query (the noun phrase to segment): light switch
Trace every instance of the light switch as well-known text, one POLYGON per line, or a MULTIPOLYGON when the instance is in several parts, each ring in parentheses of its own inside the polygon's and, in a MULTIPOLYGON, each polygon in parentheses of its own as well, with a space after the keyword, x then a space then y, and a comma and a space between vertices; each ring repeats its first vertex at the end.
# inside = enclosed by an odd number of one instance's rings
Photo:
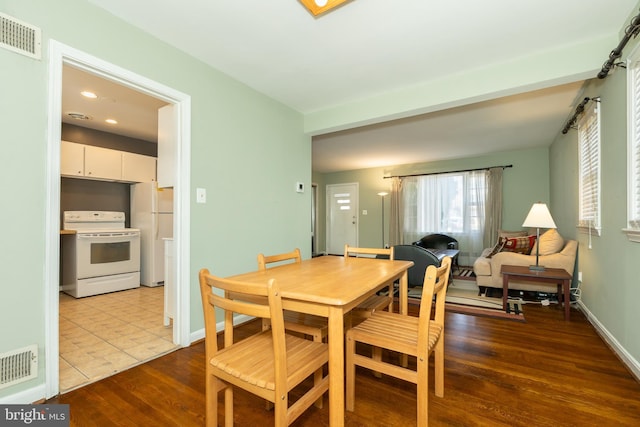
POLYGON ((206 203, 206 189, 204 188, 197 188, 196 191, 196 202, 199 203, 206 203))
POLYGON ((362 215, 368 215, 368 211, 367 210, 363 210, 362 213, 362 215))

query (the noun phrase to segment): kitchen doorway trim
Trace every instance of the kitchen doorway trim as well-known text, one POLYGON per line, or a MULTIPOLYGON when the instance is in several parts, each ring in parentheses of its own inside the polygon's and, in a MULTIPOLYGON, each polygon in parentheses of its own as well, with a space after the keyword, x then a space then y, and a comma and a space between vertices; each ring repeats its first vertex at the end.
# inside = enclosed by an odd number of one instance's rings
POLYGON ((176 287, 176 311, 174 319, 174 342, 183 348, 191 344, 190 327, 189 265, 190 255, 190 203, 191 97, 174 89, 51 39, 49 46, 49 78, 48 137, 45 230, 46 234, 44 295, 45 299, 45 389, 46 399, 59 394, 59 302, 60 220, 60 167, 62 76, 63 64, 69 65, 174 104, 178 110, 178 140, 175 146, 175 174, 174 193, 176 197, 174 204, 174 235, 176 287))

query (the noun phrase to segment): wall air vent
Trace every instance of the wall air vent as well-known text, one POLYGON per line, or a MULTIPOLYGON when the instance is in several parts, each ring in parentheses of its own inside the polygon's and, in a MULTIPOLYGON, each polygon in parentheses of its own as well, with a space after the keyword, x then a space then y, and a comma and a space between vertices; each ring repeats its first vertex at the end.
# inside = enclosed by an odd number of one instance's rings
POLYGON ((38 346, 34 344, 23 348, 0 354, 0 389, 37 377, 38 371, 38 346))
POLYGON ((6 14, 0 13, 0 47, 37 59, 41 59, 41 29, 18 20, 6 14))

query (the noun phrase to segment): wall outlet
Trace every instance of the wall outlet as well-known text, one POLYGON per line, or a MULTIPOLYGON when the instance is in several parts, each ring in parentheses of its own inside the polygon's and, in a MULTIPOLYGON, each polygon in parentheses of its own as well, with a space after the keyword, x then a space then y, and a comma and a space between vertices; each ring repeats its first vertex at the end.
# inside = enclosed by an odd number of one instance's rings
POLYGON ((362 215, 368 215, 368 211, 367 210, 363 210, 362 213, 362 215))
POLYGON ((578 273, 578 281, 582 282, 582 273, 580 270, 578 273))

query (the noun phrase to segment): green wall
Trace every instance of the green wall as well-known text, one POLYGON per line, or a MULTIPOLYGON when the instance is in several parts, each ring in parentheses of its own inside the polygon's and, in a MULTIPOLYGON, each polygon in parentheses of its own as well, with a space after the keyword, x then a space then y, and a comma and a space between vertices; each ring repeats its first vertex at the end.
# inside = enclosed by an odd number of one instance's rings
POLYGON ((223 276, 255 269, 257 252, 280 252, 300 246, 305 257, 311 256, 309 243, 311 192, 295 193, 295 183, 299 181, 311 188, 311 156, 310 137, 304 134, 302 115, 131 26, 85 1, 0 0, 0 11, 43 30, 42 60, 32 59, 0 48, 0 67, 3 77, 0 81, 0 156, 3 160, 0 176, 4 185, 0 222, 4 225, 3 243, 0 247, 0 273, 2 292, 0 303, 0 353, 35 343, 40 349, 39 378, 0 390, 0 399, 44 384, 45 356, 45 287, 58 287, 57 283, 45 283, 45 231, 48 100, 48 46, 51 39, 55 40, 148 78, 191 96, 191 258, 190 262, 191 318, 190 331, 197 331, 203 328, 197 273, 204 266, 223 276), (195 204, 195 187, 208 188, 208 204, 195 204))
MULTIPOLYGON (((553 216, 559 227, 570 231, 572 237, 579 241, 578 270, 583 272, 582 293, 582 302, 593 320, 610 339, 625 349, 638 374, 640 367, 640 334, 636 328, 640 323, 640 311, 635 305, 640 299, 640 289, 636 264, 640 258, 640 244, 629 241, 622 229, 627 227, 627 74, 625 69, 617 68, 604 80, 593 80, 586 85, 584 96, 601 98, 601 198, 602 234, 598 237, 592 237, 590 248, 588 235, 575 228, 578 221, 578 131, 572 130, 565 135, 558 135, 551 148, 550 155, 551 199, 554 207, 560 208, 553 216)), ((624 50, 623 59, 635 48, 638 42, 633 40, 624 50)))
MULTIPOLYGON (((443 172, 506 165, 514 166, 504 170, 503 183, 503 229, 519 230, 532 204, 537 201, 549 201, 549 167, 548 148, 543 148, 494 153, 490 155, 426 163, 403 165, 381 168, 373 168, 323 174, 314 173, 313 178, 319 185, 319 218, 324 219, 326 206, 325 199, 326 185, 359 182, 359 245, 363 246, 380 247, 382 240, 381 211, 383 206, 377 193, 381 191, 390 191, 391 181, 384 176, 405 175, 424 173, 443 172), (362 215, 362 210, 367 210, 367 216, 362 215)), ((324 251, 326 238, 326 221, 319 223, 319 251, 324 251)), ((385 243, 388 243, 389 195, 385 199, 385 243)), ((550 206, 551 212, 554 213, 554 207, 550 206)))

